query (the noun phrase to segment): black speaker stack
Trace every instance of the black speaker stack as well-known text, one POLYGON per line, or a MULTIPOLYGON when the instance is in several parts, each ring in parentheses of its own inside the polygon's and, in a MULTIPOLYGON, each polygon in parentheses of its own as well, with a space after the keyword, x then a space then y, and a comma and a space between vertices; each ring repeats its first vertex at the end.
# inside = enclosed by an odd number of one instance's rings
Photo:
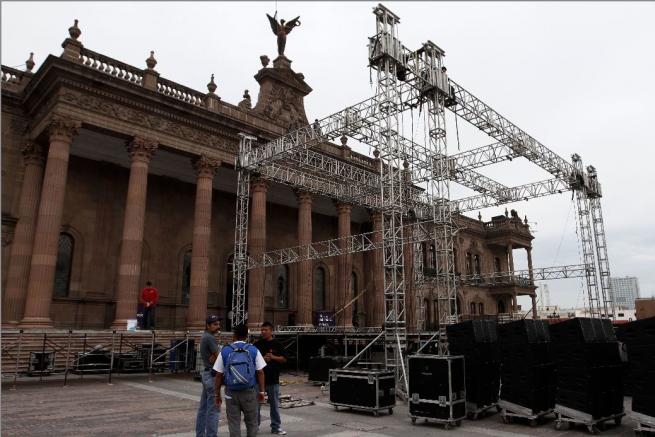
POLYGON ((617 336, 627 347, 627 351, 631 377, 633 382, 632 405, 632 411, 644 415, 655 418, 655 317, 634 321, 621 326, 617 332, 617 336))
POLYGON ((557 385, 556 404, 591 415, 595 419, 621 414, 623 410, 623 372, 618 343, 610 319, 575 318, 553 324, 550 329, 554 356, 557 370, 557 385))
POLYGON ((467 410, 474 414, 483 408, 497 404, 498 399, 500 382, 500 357, 498 341, 497 324, 496 320, 471 320, 447 326, 447 335, 450 353, 454 355, 463 355, 465 359, 465 370, 467 410))
POLYGON ((408 356, 409 414, 414 424, 420 418, 432 420, 444 424, 447 428, 455 425, 459 426, 462 419, 466 417, 466 393, 464 357, 460 355, 449 355, 445 356, 435 355, 416 354, 408 356))
POLYGON ((377 416, 380 410, 388 410, 389 414, 392 414, 396 396, 395 391, 395 378, 394 371, 388 370, 354 369, 348 368, 344 369, 329 369, 329 394, 330 402, 336 410, 340 406, 372 412, 377 416))
POLYGON ((548 324, 545 320, 524 319, 498 325, 498 342, 500 350, 501 364, 501 381, 500 400, 508 402, 532 411, 532 415, 540 415, 553 409, 555 404, 555 366, 551 353, 551 345, 548 324))

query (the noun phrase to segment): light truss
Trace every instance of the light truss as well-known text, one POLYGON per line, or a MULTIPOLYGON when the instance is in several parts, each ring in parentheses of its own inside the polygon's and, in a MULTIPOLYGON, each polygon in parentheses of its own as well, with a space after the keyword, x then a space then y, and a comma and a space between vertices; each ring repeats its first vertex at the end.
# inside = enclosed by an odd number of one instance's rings
POLYGON ((420 250, 421 242, 434 242, 438 262, 434 276, 425 274, 419 255, 414 261, 414 277, 418 291, 431 287, 439 301, 439 352, 447 353, 446 325, 457 321, 456 292, 458 286, 482 284, 489 287, 526 284, 526 271, 504 272, 468 277, 457 276, 454 271, 453 238, 458 230, 454 219, 456 214, 575 190, 578 208, 578 222, 583 250, 583 264, 533 269, 531 278, 543 280, 585 276, 592 313, 596 318, 613 314, 613 304, 609 287, 610 272, 600 198, 603 194, 593 167, 584 170, 579 157, 574 156, 572 164, 536 140, 446 75, 442 68, 444 51, 429 41, 414 51, 403 46, 397 35, 398 17, 381 4, 374 8, 376 31, 369 44, 369 65, 375 71, 377 88, 374 96, 269 142, 257 145, 252 138, 243 137, 236 165, 238 176, 233 309, 236 322, 244 321, 245 277, 248 269, 289 263, 378 249, 383 252, 385 319, 384 329, 385 365, 396 370, 397 382, 406 382, 403 367, 407 335, 405 323, 406 282, 403 252, 409 244, 420 250), (373 209, 382 213, 382 239, 373 232, 267 252, 255 259, 247 255, 248 194, 250 173, 296 188, 373 209), (549 172, 554 178, 509 188, 479 173, 475 169, 521 156, 549 172), (499 142, 448 156, 447 150, 445 112, 447 108, 499 142), (368 145, 374 150, 375 159, 357 164, 320 152, 316 146, 344 135, 368 145), (417 107, 426 117, 425 145, 400 136, 399 114, 417 107), (449 198, 451 180, 474 190, 481 194, 454 200, 449 198))

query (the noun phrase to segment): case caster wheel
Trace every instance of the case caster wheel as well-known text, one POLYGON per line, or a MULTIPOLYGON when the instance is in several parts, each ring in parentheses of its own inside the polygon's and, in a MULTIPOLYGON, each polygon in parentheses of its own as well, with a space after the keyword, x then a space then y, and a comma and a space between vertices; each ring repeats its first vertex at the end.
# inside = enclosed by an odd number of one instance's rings
POLYGON ((510 422, 509 417, 505 415, 501 415, 500 417, 503 424, 509 424, 510 422))
POLYGON ((589 433, 593 435, 597 435, 599 434, 599 430, 596 426, 592 425, 589 425, 587 428, 589 433))
POLYGON ((538 424, 536 419, 531 419, 529 423, 530 427, 536 427, 537 425, 538 424))
POLYGON ((374 410, 373 413, 373 415, 377 417, 379 414, 380 413, 376 410, 374 410))
POLYGON ((556 420, 558 421, 555 421, 555 429, 559 431, 560 430, 562 429, 562 422, 560 420, 556 420))
POLYGON ((417 421, 416 417, 411 417, 411 419, 412 425, 416 425, 416 419, 417 421))
POLYGON ((444 425, 444 430, 450 430, 451 428, 451 424, 448 422, 447 421, 444 425))
POLYGON ((617 426, 621 425, 622 419, 622 417, 618 417, 614 419, 614 422, 616 426, 617 426))
POLYGON ((340 410, 339 409, 338 406, 334 405, 335 412, 336 411, 340 410))
POLYGON ((457 420, 455 423, 456 426, 459 427, 460 427, 462 422, 461 420, 457 420))
POLYGON ((389 415, 392 415, 393 413, 393 408, 389 408, 388 411, 389 415))
POLYGON ((502 408, 498 405, 496 405, 496 410, 499 414, 502 410, 502 408))

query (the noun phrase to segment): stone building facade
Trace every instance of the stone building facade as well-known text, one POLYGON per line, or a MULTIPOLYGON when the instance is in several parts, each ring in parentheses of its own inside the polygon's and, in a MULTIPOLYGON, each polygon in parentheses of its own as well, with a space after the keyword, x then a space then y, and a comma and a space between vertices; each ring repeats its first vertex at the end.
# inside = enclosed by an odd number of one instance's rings
MULTIPOLYGON (((254 75, 260 86, 257 103, 253 106, 248 91, 236 106, 221 100, 213 75, 204 94, 165 79, 156 71, 154 52, 147 58, 144 70, 84 48, 77 23, 70 28, 60 56, 49 56, 35 73, 31 57, 23 72, 2 65, 2 322, 4 327, 122 328, 135 315, 140 290, 148 279, 159 289, 160 299, 156 315, 158 328, 201 328, 207 310, 226 320, 231 306, 232 284, 231 263, 234 247, 236 173, 234 167, 239 132, 249 133, 264 141, 279 137, 293 127, 308 123, 302 101, 312 90, 283 55, 271 62, 262 55, 262 68, 254 75)), ((256 324, 268 319, 277 325, 311 325, 313 311, 335 309, 359 294, 342 318, 343 325, 380 326, 384 318, 379 254, 375 251, 250 271, 248 299, 249 323, 256 324)), ((378 213, 258 180, 252 183, 250 249, 253 253, 374 230, 381 225, 378 213)), ((532 237, 528 225, 517 216, 504 214, 488 222, 460 216, 456 246, 457 271, 466 274, 513 270, 513 249, 526 249, 530 255, 532 237)), ((469 283, 459 289, 459 311, 465 315, 490 315, 515 312, 517 294, 535 295, 532 281, 519 278, 504 284, 469 283)), ((322 152, 375 172, 374 159, 351 152, 345 142, 340 145, 325 143, 316 147, 322 152)), ((435 301, 428 295, 424 306, 426 327, 433 322, 435 301)), ((424 266, 429 266, 430 246, 424 246, 424 266)))

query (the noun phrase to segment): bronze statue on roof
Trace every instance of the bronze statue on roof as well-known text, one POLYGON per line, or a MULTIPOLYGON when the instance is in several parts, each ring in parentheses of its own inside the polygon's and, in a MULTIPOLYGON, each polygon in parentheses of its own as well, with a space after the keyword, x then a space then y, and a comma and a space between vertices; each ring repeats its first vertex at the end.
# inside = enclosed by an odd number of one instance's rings
POLYGON ((282 18, 278 24, 277 19, 277 11, 274 17, 272 17, 268 14, 266 14, 269 20, 273 33, 277 36, 278 54, 280 56, 284 56, 284 51, 286 43, 286 39, 287 35, 291 32, 293 28, 300 25, 299 16, 290 21, 286 22, 282 18))

